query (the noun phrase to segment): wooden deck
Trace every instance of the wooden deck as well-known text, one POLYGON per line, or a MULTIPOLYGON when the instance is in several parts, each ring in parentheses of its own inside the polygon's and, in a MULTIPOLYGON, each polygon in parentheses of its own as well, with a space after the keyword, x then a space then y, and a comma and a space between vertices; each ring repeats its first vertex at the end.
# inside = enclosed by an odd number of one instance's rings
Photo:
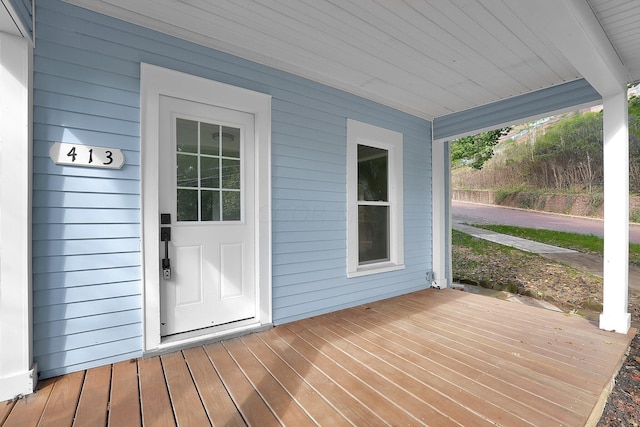
POLYGON ((147 359, 132 360, 41 381, 36 393, 20 400, 0 403, 0 425, 9 426, 138 426, 208 425, 297 426, 457 425, 468 426, 582 426, 599 419, 597 405, 603 401, 633 336, 603 332, 581 318, 457 291, 432 289, 276 327, 268 331, 147 359))

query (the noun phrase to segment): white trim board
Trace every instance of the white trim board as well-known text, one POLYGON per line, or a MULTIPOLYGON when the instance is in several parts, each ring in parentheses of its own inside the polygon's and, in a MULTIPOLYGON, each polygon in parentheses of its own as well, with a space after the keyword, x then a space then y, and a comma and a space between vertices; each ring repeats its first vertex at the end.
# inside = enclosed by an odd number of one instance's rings
POLYGON ((0 401, 32 393, 37 382, 37 368, 33 362, 31 244, 32 198, 32 78, 33 62, 32 47, 26 39, 0 32, 0 324, 0 392, 0 401))
POLYGON ((142 206, 143 322, 143 352, 147 354, 191 344, 195 341, 202 341, 238 332, 238 327, 246 331, 272 323, 271 244, 271 96, 149 64, 141 63, 141 143, 142 165, 142 206), (161 95, 174 97, 249 113, 255 116, 256 169, 255 184, 257 199, 255 203, 256 233, 256 253, 257 313, 255 321, 248 324, 209 328, 194 338, 192 332, 182 340, 176 337, 162 341, 160 330, 160 268, 158 252, 159 242, 158 154, 159 126, 159 100, 161 95))

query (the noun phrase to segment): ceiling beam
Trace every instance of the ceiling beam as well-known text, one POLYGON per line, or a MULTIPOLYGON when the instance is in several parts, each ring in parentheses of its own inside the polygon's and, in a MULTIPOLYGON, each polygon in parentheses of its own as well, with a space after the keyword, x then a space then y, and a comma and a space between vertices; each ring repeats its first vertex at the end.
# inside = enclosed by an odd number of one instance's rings
POLYGON ((629 77, 628 71, 623 64, 587 1, 583 0, 539 0, 534 2, 530 1, 520 2, 523 11, 529 18, 525 22, 531 24, 538 34, 546 38, 550 43, 554 44, 584 78, 604 97, 613 95, 625 90, 629 77))

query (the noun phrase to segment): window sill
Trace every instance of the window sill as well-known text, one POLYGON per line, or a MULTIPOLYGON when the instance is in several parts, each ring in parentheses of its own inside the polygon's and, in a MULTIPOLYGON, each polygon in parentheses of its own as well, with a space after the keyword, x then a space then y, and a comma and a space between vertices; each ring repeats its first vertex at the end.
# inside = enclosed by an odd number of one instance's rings
POLYGON ((363 276, 394 271, 401 270, 405 268, 405 264, 398 264, 390 262, 380 263, 360 266, 354 271, 347 271, 347 277, 350 278, 363 276))

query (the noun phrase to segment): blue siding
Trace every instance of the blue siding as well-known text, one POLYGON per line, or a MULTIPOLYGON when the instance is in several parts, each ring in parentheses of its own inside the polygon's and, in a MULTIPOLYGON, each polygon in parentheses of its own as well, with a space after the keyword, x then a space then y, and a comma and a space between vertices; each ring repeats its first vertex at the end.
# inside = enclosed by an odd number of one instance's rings
POLYGON ((476 130, 499 126, 504 123, 508 123, 547 113, 601 100, 600 94, 584 79, 574 81, 507 99, 484 106, 474 108, 440 117, 434 120, 433 126, 434 130, 434 140, 440 140, 476 130))
POLYGON ((372 102, 264 66, 98 14, 55 0, 39 0, 37 6, 38 31, 34 67, 34 223, 33 227, 34 351, 43 378, 141 355, 142 298, 140 238, 140 62, 146 62, 272 95, 273 316, 276 324, 408 292, 425 287, 424 272, 431 269, 431 172, 430 123, 372 102), (404 133, 405 270, 351 279, 346 279, 346 125, 347 117, 404 133), (54 165, 48 157, 49 148, 55 140, 121 148, 127 160, 123 169, 115 171, 54 165))

